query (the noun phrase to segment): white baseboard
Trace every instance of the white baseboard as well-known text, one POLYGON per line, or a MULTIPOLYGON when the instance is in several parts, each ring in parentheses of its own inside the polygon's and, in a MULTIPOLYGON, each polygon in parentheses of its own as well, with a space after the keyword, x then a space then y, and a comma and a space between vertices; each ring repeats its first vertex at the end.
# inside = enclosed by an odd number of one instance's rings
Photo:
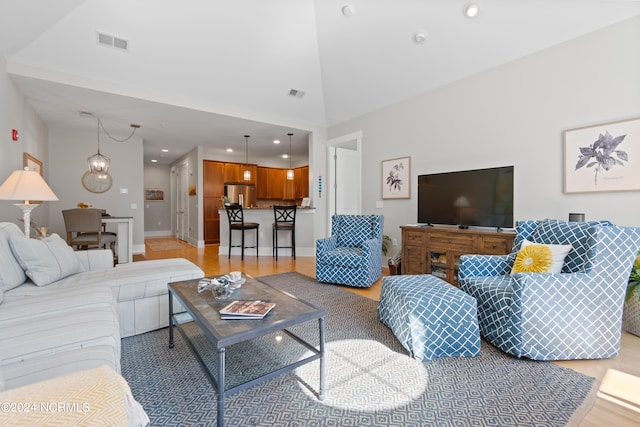
POLYGON ((158 231, 145 231, 144 236, 147 237, 173 237, 174 233, 170 230, 160 230, 158 231))

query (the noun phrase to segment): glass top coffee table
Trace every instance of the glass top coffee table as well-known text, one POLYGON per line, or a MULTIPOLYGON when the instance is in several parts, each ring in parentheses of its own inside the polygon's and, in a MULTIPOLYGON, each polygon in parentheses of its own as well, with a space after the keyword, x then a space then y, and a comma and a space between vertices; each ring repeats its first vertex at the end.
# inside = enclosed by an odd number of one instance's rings
POLYGON ((217 426, 224 426, 224 398, 318 359, 320 368, 318 398, 324 400, 325 369, 324 362, 324 322, 325 310, 278 289, 247 276, 246 282, 227 299, 215 299, 210 289, 197 293, 199 279, 169 283, 169 347, 174 348, 174 326, 178 329, 196 357, 217 393, 217 426), (285 365, 241 383, 228 386, 225 381, 226 368, 225 363, 226 348, 260 338, 279 331, 281 331, 308 350, 309 356, 291 361, 285 365), (219 311, 234 300, 256 300, 274 302, 276 306, 262 319, 236 320, 222 320, 219 311), (185 329, 190 324, 195 324, 215 353, 215 365, 214 369, 207 365, 202 348, 196 345, 185 329), (292 327, 314 320, 318 321, 318 347, 290 331, 292 327), (187 313, 174 313, 174 297, 185 307, 187 313))

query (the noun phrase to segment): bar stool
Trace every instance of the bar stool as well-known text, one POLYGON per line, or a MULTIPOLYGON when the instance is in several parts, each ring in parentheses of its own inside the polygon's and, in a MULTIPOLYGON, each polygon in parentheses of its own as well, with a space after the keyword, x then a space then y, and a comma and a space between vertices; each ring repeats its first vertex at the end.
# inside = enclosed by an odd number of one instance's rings
POLYGON ((251 222, 244 222, 243 209, 240 204, 232 204, 225 207, 227 213, 229 224, 229 259, 231 255, 231 247, 241 247, 241 260, 244 260, 244 248, 256 248, 256 256, 258 256, 259 249, 258 251, 259 224, 251 222), (255 228, 256 232, 256 242, 255 246, 245 246, 245 230, 250 230, 255 228), (241 245, 232 245, 232 230, 238 230, 242 232, 241 245))
POLYGON ((295 227, 296 205, 290 205, 284 206, 278 205, 274 205, 274 215, 275 221, 272 227, 273 253, 277 262, 278 256, 278 248, 290 248, 292 251, 292 255, 294 260, 296 259, 295 250, 295 227), (278 246, 278 231, 291 231, 291 246, 278 246))

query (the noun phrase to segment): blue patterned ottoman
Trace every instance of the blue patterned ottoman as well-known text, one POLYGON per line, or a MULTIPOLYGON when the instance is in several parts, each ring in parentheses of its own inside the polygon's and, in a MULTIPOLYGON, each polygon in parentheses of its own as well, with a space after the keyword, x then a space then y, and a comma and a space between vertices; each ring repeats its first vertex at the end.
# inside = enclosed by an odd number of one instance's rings
POLYGON ((471 357, 480 355, 480 336, 478 327, 476 299, 433 275, 410 275, 388 276, 383 278, 381 296, 378 307, 378 317, 381 322, 390 328, 401 343, 416 360, 428 360, 446 356, 471 357))

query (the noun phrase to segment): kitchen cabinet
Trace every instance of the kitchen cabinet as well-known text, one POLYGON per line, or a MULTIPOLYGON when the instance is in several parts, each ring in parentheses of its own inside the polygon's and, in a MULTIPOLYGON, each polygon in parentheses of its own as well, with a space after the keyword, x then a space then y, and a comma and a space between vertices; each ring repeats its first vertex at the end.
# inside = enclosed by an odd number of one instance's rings
POLYGON ((218 210, 222 205, 222 198, 224 194, 224 186, 225 164, 221 162, 211 161, 203 161, 203 195, 204 235, 205 244, 220 243, 220 222, 218 210))
POLYGON ((269 199, 269 168, 257 166, 256 187, 256 199, 269 199))
POLYGON ((284 187, 283 194, 283 200, 296 200, 295 185, 295 170, 294 173, 294 180, 287 179, 287 173, 288 169, 282 171, 285 173, 283 175, 283 183, 284 187))
POLYGON ((277 168, 269 168, 268 173, 268 199, 283 200, 284 198, 284 182, 286 170, 277 168))
POLYGON ((257 189, 257 199, 262 200, 300 200, 305 197, 308 197, 309 192, 308 188, 309 184, 308 170, 308 166, 294 168, 294 181, 286 180, 286 173, 288 169, 257 166, 257 179, 256 183, 257 189))
POLYGON ((247 165, 240 163, 225 163, 224 178, 224 183, 241 183, 256 184, 257 166, 251 164, 247 165), (251 173, 251 179, 247 181, 244 180, 244 171, 248 168, 251 173))
POLYGON ((301 200, 302 198, 309 197, 309 169, 308 165, 303 167, 299 167, 294 169, 295 179, 294 177, 295 193, 295 200, 301 200))

